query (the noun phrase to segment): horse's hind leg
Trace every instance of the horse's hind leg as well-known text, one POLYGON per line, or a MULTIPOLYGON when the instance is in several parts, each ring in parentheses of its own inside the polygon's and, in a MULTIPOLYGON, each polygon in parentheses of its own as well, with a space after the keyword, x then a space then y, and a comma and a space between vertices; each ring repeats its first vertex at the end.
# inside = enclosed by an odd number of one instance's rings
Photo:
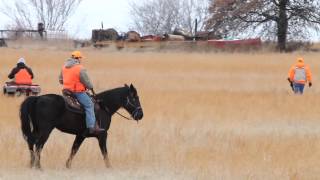
POLYGON ((41 153, 43 146, 43 144, 37 144, 36 147, 36 149, 34 153, 35 158, 34 167, 38 169, 41 169, 40 158, 41 153))
POLYGON ((70 155, 66 163, 66 167, 69 168, 71 168, 71 166, 73 158, 77 152, 82 143, 85 138, 86 137, 84 137, 81 135, 77 135, 74 141, 70 155))
POLYGON ((100 149, 104 159, 105 165, 107 168, 111 168, 111 165, 109 160, 108 155, 106 144, 107 137, 107 133, 105 134, 104 134, 98 137, 99 145, 100 149))
POLYGON ((43 148, 43 147, 47 140, 52 130, 51 128, 51 130, 47 130, 46 133, 41 136, 40 137, 37 143, 36 144, 35 156, 35 160, 34 164, 35 168, 40 169, 41 169, 40 156, 41 158, 41 152, 43 148))
POLYGON ((30 154, 30 168, 34 167, 35 163, 35 159, 34 144, 29 142, 28 143, 30 154))

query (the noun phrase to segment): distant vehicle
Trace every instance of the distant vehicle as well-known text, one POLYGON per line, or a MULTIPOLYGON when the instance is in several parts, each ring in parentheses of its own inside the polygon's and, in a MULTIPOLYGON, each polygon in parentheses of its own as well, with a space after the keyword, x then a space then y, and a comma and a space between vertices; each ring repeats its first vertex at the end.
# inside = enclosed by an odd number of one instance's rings
POLYGON ((220 49, 229 48, 260 48, 262 44, 262 42, 260 38, 256 38, 252 39, 230 39, 232 40, 226 39, 212 40, 208 40, 208 44, 215 47, 220 49))
POLYGON ((96 29, 92 30, 92 36, 91 40, 93 44, 94 47, 105 47, 110 45, 110 43, 115 41, 119 39, 119 35, 117 31, 115 29, 111 28, 107 29, 96 29))
POLYGON ((6 82, 4 86, 3 87, 3 93, 4 95, 13 96, 18 95, 18 96, 22 95, 29 96, 31 95, 36 96, 41 92, 41 89, 39 85, 35 84, 17 84, 13 82, 6 82))
POLYGON ((4 38, 0 38, 0 47, 7 47, 7 45, 4 38))

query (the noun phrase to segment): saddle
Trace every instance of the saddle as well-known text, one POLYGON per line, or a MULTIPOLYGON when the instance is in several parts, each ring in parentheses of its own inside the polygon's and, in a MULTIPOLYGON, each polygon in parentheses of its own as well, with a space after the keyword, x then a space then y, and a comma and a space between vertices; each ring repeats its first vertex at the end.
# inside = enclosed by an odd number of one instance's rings
MULTIPOLYGON (((74 94, 74 93, 69 90, 63 88, 62 93, 66 106, 67 110, 68 110, 75 113, 81 114, 85 114, 85 111, 83 107, 79 102, 74 94)), ((91 96, 89 94, 89 96, 94 104, 94 109, 96 113, 100 108, 100 104, 99 106, 98 101, 91 96)))

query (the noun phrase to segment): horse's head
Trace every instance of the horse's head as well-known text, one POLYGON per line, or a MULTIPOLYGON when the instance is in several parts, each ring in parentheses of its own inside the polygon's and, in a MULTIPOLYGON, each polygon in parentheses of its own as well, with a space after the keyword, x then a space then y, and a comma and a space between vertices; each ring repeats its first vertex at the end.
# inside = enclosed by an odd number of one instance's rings
POLYGON ((134 120, 141 120, 143 116, 143 111, 141 106, 140 103, 139 97, 136 88, 131 84, 129 87, 126 83, 125 86, 128 89, 127 94, 123 102, 123 108, 127 110, 131 115, 134 120))

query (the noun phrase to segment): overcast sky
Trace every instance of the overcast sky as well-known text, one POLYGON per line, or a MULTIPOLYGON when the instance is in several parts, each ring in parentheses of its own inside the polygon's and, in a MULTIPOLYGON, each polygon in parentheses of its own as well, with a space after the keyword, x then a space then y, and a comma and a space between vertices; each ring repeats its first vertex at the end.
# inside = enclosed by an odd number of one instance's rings
POLYGON ((71 35, 89 38, 91 37, 91 29, 101 28, 101 22, 103 22, 104 28, 115 28, 119 32, 124 31, 128 31, 131 22, 130 17, 130 12, 129 4, 130 0, 83 0, 82 2, 76 11, 71 17, 69 21, 68 28, 71 35))

